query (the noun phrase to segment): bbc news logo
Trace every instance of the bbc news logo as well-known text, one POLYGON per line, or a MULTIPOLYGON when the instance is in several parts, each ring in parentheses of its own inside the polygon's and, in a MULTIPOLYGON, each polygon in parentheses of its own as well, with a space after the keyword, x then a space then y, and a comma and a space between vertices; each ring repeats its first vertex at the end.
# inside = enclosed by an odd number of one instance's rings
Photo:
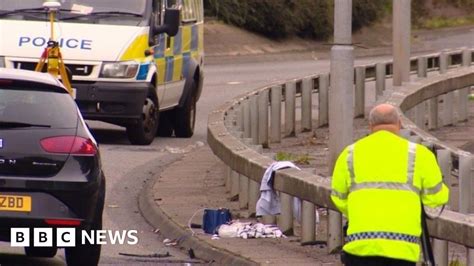
POLYGON ((79 235, 76 234, 76 228, 32 228, 11 228, 10 234, 11 238, 10 243, 12 247, 54 247, 73 247, 79 244, 86 245, 90 244, 97 245, 126 245, 134 245, 138 244, 138 230, 81 230, 79 235), (77 235, 81 239, 76 239, 77 235))

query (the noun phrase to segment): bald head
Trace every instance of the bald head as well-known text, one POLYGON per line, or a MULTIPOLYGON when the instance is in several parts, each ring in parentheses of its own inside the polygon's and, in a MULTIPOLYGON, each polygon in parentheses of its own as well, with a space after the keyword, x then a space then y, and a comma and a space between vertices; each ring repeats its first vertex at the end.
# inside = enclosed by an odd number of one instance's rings
POLYGON ((374 107, 371 111, 369 115, 369 126, 371 131, 374 132, 381 130, 386 130, 399 135, 400 128, 401 126, 399 116, 397 109, 393 106, 389 104, 381 104, 374 107))

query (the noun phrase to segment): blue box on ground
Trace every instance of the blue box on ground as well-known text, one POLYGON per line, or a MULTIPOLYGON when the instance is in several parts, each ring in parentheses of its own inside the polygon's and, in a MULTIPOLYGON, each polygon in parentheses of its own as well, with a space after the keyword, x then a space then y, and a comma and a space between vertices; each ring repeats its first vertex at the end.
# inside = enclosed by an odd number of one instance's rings
POLYGON ((228 222, 231 220, 231 215, 229 209, 223 208, 219 208, 221 209, 206 209, 204 210, 203 221, 203 227, 202 227, 205 233, 210 234, 215 234, 218 227, 219 226, 228 222))

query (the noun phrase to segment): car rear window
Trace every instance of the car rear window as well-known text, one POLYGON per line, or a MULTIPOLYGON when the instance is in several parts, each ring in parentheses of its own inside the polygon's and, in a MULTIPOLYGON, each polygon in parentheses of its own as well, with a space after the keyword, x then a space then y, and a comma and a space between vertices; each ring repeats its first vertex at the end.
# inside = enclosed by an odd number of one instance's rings
POLYGON ((75 128, 77 124, 77 107, 70 95, 66 93, 62 93, 44 90, 44 87, 38 91, 31 88, 4 86, 0 85, 0 121, 15 122, 34 124, 47 125, 53 128, 75 128))

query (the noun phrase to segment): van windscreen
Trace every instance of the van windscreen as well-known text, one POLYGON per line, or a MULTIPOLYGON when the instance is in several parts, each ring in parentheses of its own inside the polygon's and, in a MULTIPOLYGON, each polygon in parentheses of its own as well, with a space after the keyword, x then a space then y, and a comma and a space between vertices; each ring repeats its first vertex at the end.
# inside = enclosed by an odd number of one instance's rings
MULTIPOLYGON (((80 22, 86 22, 90 20, 97 24, 97 19, 102 19, 98 23, 109 24, 116 24, 109 21, 119 21, 121 18, 129 21, 135 21, 146 15, 147 7, 147 0, 133 0, 133 4, 128 0, 61 0, 61 11, 59 17, 65 19, 79 15, 80 15, 80 22), (86 16, 89 15, 101 14, 101 17, 93 16, 86 16), (123 15, 119 18, 115 17, 113 13, 117 15, 123 15), (133 14, 136 16, 127 16, 125 13, 133 14), (103 13, 109 13, 109 17, 108 15, 103 13)), ((13 19, 23 18, 42 20, 47 19, 46 12, 41 8, 45 0, 0 0, 0 18, 13 19)))

